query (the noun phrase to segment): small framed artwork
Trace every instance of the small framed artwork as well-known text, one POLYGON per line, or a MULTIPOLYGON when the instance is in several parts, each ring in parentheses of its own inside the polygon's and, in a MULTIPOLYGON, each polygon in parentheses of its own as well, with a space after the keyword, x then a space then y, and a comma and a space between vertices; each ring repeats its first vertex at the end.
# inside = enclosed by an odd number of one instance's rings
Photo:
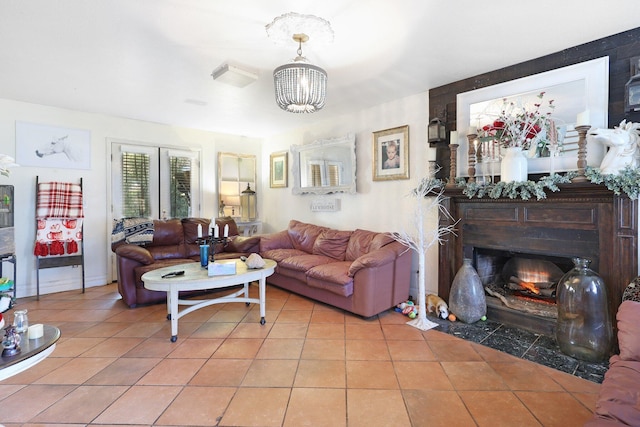
POLYGON ((288 167, 288 154, 287 150, 282 152, 272 153, 270 156, 270 188, 286 188, 288 185, 287 179, 288 167))
POLYGON ((398 127, 381 131, 373 132, 373 181, 389 180, 409 179, 409 125, 398 127))

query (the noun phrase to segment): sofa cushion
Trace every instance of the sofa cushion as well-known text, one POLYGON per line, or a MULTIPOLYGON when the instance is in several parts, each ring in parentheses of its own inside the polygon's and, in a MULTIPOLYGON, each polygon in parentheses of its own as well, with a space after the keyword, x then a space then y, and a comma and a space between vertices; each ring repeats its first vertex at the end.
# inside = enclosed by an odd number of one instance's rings
POLYGON ((360 256, 368 252, 372 241, 378 233, 366 230, 356 229, 351 235, 348 243, 346 252, 345 259, 352 261, 356 259, 360 256))
POLYGON ((267 259, 271 259, 279 263, 284 260, 291 257, 303 255, 307 254, 306 252, 296 249, 288 249, 284 248, 282 249, 274 249, 265 251, 259 253, 262 257, 267 259))
POLYGON ((162 246, 181 245, 184 239, 182 223, 180 219, 171 219, 167 220, 154 220, 154 232, 152 244, 147 245, 147 247, 154 246, 162 246))
POLYGON ((259 246, 260 241, 260 237, 256 236, 247 237, 239 236, 233 236, 230 240, 224 249, 226 253, 227 252, 246 253, 257 250, 259 246))
POLYGON ((186 258, 186 255, 184 252, 184 245, 178 245, 149 246, 147 248, 153 257, 156 261, 166 259, 186 258))
POLYGON ((373 251, 381 248, 395 241, 391 234, 387 233, 377 233, 372 240, 368 251, 373 251))
POLYGON ((620 350, 620 358, 623 360, 636 361, 640 361, 640 302, 628 300, 622 302, 618 309, 616 316, 617 320, 618 334, 618 338, 620 350))
POLYGON ((296 249, 302 250, 308 253, 312 253, 315 241, 320 234, 328 228, 301 222, 292 219, 289 223, 288 232, 290 238, 293 246, 296 249))
POLYGON ((304 255, 299 255, 287 258, 283 260, 278 263, 280 268, 284 268, 299 271, 305 272, 311 269, 316 266, 336 262, 332 258, 321 255, 306 254, 304 255))
POLYGON ((210 221, 206 219, 202 218, 184 218, 182 220, 184 239, 185 244, 190 245, 197 245, 197 241, 198 237, 197 235, 198 225, 201 225, 202 229, 202 236, 209 236, 209 229, 210 221))
MULTIPOLYGON (((260 236, 260 252, 264 258, 266 252, 276 249, 292 249, 294 248, 288 233, 288 230, 282 230, 282 231, 270 234, 260 236)), ((267 257, 267 258, 275 259, 271 257, 267 257)))
POLYGON ((330 229, 322 231, 322 232, 315 241, 312 252, 314 254, 323 255, 344 262, 347 245, 351 235, 351 231, 342 231, 330 229))
POLYGON ((317 266, 312 268, 307 271, 307 284, 311 287, 320 288, 345 297, 348 297, 353 294, 353 278, 348 276, 348 272, 350 261, 342 261, 340 262, 333 262, 317 266))
POLYGON ((209 220, 202 218, 184 218, 182 220, 184 237, 185 251, 185 257, 199 257, 199 243, 197 242, 198 236, 197 237, 198 224, 202 225, 202 232, 203 236, 208 236, 208 230, 210 222, 209 220))

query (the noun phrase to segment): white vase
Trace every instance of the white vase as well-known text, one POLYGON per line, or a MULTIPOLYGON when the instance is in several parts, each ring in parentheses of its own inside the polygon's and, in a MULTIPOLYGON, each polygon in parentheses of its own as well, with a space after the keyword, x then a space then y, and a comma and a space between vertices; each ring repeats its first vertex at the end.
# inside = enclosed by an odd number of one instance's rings
POLYGON ((522 147, 511 147, 506 148, 506 152, 501 162, 501 181, 506 182, 520 182, 528 180, 528 168, 527 159, 522 151, 522 147))

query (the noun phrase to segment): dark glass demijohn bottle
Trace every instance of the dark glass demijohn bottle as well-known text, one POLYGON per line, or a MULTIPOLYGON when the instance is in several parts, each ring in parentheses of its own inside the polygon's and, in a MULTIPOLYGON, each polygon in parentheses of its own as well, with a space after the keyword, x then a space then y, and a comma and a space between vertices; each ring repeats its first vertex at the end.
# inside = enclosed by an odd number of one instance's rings
POLYGON ((613 333, 605 284, 602 278, 595 272, 589 268, 590 260, 577 257, 573 258, 574 268, 565 274, 559 282, 557 290, 557 298, 558 318, 556 336, 558 344, 562 352, 577 359, 594 362, 606 360, 610 354, 613 340, 613 333))

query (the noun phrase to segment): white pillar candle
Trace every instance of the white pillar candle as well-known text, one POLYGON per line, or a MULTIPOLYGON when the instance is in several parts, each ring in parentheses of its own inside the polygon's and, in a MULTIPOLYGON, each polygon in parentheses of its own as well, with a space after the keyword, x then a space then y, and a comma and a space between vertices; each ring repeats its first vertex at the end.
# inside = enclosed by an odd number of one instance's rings
POLYGON ((456 131, 451 131, 450 134, 450 144, 457 144, 458 142, 458 132, 456 131))
POLYGON ((577 115, 576 126, 589 126, 590 124, 590 112, 589 110, 585 110, 577 115))
POLYGON ((43 337, 44 333, 43 326, 43 324, 35 324, 28 327, 28 335, 29 339, 37 339, 43 337))
POLYGON ((199 224, 197 226, 197 236, 198 238, 202 238, 202 226, 203 225, 199 224))
POLYGON ((224 237, 228 237, 229 229, 229 224, 225 224, 224 229, 224 233, 223 235, 224 237))
POLYGON ((219 236, 219 229, 218 224, 215 224, 214 229, 214 238, 218 238, 219 236))

